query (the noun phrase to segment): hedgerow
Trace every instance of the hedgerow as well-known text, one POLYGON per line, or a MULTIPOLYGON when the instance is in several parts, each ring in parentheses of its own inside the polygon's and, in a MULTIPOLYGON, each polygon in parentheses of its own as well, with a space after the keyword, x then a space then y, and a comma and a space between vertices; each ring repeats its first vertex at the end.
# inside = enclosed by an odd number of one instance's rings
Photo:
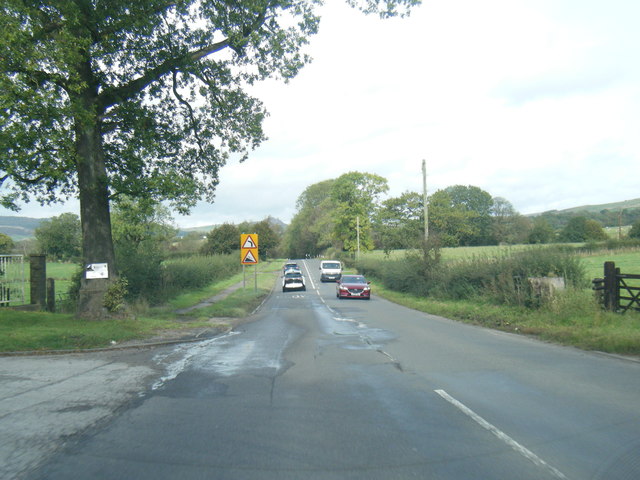
POLYGON ((527 280, 532 277, 563 277, 567 286, 580 288, 587 285, 584 269, 573 250, 559 247, 533 247, 525 251, 509 252, 496 256, 479 256, 453 262, 440 260, 440 256, 432 251, 426 255, 421 251, 408 252, 403 259, 378 259, 365 257, 356 263, 357 270, 378 280, 388 289, 421 296, 444 299, 467 299, 483 297, 499 304, 534 306, 538 304, 527 280))

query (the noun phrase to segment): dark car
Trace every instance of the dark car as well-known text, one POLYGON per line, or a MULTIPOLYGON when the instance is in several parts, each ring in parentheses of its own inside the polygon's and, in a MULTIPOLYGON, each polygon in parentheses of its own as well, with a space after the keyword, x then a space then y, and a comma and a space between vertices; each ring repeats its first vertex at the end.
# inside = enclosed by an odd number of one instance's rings
POLYGON ((369 300, 371 291, 370 282, 367 281, 363 275, 342 275, 337 284, 336 291, 336 296, 341 299, 344 298, 360 298, 369 300))
POLYGON ((283 273, 286 273, 287 270, 291 270, 292 269, 300 271, 300 269, 299 265, 295 262, 287 262, 283 267, 283 273))

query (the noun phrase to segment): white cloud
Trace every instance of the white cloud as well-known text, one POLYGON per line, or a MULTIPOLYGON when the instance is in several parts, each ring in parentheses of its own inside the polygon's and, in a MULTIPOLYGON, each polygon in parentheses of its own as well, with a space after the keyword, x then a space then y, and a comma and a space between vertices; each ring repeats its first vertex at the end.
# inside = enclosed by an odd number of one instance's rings
POLYGON ((287 85, 269 81, 254 88, 272 114, 264 124, 269 139, 244 163, 224 166, 215 204, 198 206, 190 217, 175 217, 180 227, 261 219, 270 214, 287 222, 294 215, 297 196, 309 185, 356 169, 387 177, 392 195, 421 188, 421 160, 427 159, 430 191, 456 184, 475 185, 495 196, 504 197, 523 213, 626 200, 640 196, 635 168, 640 153, 640 67, 637 63, 640 30, 636 27, 640 3, 629 0, 484 0, 428 0, 407 19, 382 20, 364 16, 337 1, 325 6, 319 35, 311 39, 310 52, 316 59, 287 85))

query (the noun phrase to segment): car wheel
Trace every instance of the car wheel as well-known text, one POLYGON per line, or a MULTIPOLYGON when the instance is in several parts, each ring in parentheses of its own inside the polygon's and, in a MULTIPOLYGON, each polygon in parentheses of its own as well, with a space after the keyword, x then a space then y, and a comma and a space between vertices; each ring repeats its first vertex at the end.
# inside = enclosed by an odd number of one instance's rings
POLYGON ((282 292, 286 292, 286 290, 283 286, 282 291, 282 292))

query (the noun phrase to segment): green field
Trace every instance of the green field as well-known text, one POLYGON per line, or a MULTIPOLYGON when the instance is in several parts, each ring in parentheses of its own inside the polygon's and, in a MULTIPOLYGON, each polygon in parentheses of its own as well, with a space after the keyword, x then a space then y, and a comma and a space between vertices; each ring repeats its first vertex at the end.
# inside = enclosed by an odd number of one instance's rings
POLYGON ((582 257, 582 262, 585 266, 586 272, 589 279, 602 278, 604 274, 604 263, 608 261, 615 261, 616 267, 620 267, 622 273, 636 274, 640 274, 640 250, 634 251, 617 251, 597 253, 582 257))
MULTIPOLYGON (((640 274, 640 249, 629 249, 612 251, 605 250, 591 253, 578 253, 585 267, 585 271, 588 279, 599 278, 603 277, 604 265, 606 261, 614 261, 616 266, 621 268, 622 273, 640 274)), ((489 246, 444 248, 440 250, 444 261, 458 261, 476 257, 485 258, 507 255, 514 252, 535 248, 545 248, 529 245, 511 245, 507 246, 489 246)), ((406 254, 404 250, 393 251, 388 255, 379 250, 361 253, 362 257, 387 258, 398 258, 406 254)), ((562 244, 562 246, 580 246, 583 244, 562 244)))

